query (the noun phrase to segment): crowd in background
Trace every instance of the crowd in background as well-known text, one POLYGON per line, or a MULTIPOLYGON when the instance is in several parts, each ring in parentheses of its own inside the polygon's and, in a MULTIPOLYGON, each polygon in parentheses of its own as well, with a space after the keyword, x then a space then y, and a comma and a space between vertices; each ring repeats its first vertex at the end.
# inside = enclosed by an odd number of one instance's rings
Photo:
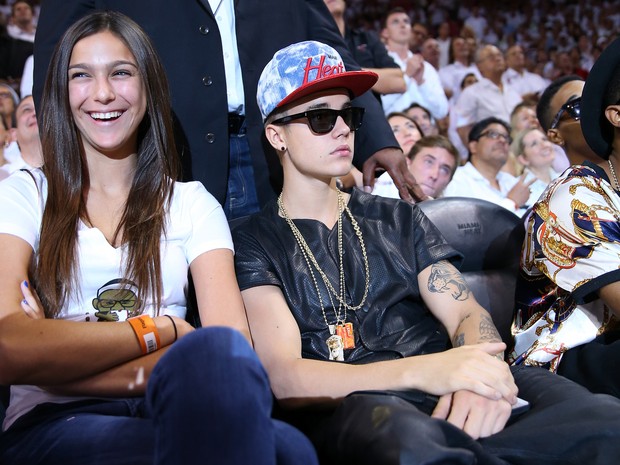
POLYGON ((559 0, 551 1, 535 0, 528 2, 513 0, 498 2, 490 0, 464 0, 459 2, 452 0, 423 1, 397 0, 348 0, 347 19, 352 27, 358 27, 380 32, 382 18, 389 9, 399 6, 408 11, 413 22, 420 22, 428 27, 429 36, 437 38, 442 23, 448 23, 451 37, 473 33, 480 44, 487 43, 495 44, 504 52, 512 44, 520 44, 525 50, 527 68, 551 79, 565 73, 570 68, 588 71, 605 46, 614 38, 620 24, 620 8, 616 2, 605 0, 559 0))

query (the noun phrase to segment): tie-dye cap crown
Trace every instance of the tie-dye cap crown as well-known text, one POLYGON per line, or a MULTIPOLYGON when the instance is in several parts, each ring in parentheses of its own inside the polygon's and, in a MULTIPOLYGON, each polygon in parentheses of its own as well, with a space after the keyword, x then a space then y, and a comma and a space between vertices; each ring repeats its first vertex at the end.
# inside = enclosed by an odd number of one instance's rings
POLYGON ((257 101, 264 121, 275 109, 315 92, 328 89, 343 88, 349 90, 352 98, 359 96, 371 88, 378 79, 377 74, 367 71, 346 71, 342 59, 336 50, 329 46, 316 41, 307 41, 293 44, 278 51, 264 69, 259 79, 257 91, 257 101))

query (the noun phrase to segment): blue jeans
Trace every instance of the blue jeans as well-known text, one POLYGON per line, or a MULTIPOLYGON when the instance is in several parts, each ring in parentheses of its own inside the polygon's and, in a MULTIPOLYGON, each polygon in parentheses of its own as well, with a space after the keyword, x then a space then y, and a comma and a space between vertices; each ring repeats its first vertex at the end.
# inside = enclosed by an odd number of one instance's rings
POLYGON ((145 397, 102 401, 96 400, 66 404, 43 404, 20 419, 0 437, 0 463, 16 465, 21 464, 79 465, 226 464, 281 464, 286 465, 317 464, 315 452, 308 439, 292 426, 271 418, 272 396, 266 374, 251 347, 239 333, 227 328, 202 328, 182 338, 164 355, 151 374, 145 397))
POLYGON ((231 134, 229 137, 229 177, 227 187, 227 193, 224 205, 224 212, 229 220, 249 215, 256 212, 260 209, 257 195, 252 162, 249 145, 245 131, 245 122, 240 134, 231 134))

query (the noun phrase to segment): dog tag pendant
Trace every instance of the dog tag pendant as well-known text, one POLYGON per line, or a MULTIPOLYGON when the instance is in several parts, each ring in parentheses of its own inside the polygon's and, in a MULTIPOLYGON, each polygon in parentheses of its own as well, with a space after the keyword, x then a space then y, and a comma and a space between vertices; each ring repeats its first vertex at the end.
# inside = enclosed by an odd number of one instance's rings
POLYGON ((353 326, 351 322, 347 322, 349 323, 340 324, 336 326, 336 334, 342 338, 343 344, 343 349, 351 349, 355 347, 355 342, 354 337, 353 326))
POLYGON ((326 341, 328 347, 330 352, 329 356, 329 360, 344 361, 344 346, 342 337, 336 334, 329 337, 326 341))

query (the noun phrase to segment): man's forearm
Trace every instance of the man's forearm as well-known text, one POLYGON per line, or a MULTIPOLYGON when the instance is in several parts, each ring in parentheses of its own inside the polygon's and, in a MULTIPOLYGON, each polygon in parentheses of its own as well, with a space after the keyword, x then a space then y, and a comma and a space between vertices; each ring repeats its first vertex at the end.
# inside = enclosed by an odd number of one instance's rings
POLYGON ((463 316, 452 338, 453 347, 457 347, 465 345, 476 344, 484 342, 502 342, 500 335, 489 313, 485 310, 481 308, 470 311, 463 316))

